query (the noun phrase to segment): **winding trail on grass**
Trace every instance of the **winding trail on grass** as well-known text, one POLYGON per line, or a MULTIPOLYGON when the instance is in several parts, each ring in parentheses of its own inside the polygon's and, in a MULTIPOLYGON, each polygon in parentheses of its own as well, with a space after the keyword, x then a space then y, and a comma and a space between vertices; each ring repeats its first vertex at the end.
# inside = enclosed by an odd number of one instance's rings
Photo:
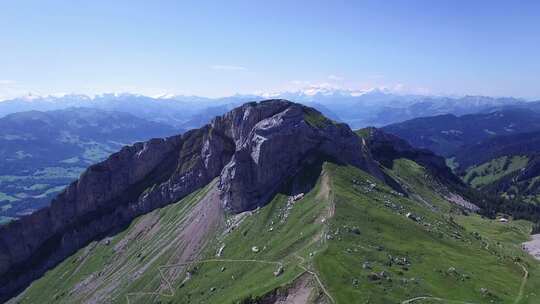
POLYGON ((325 287, 321 280, 320 279, 317 273, 312 271, 308 269, 301 264, 305 262, 305 259, 302 257, 296 254, 294 256, 301 260, 301 263, 297 265, 304 270, 306 272, 312 275, 316 280, 320 286, 324 294, 329 298, 332 303, 336 303, 334 299, 325 287))
POLYGON ((130 304, 130 296, 141 296, 150 295, 155 296, 174 297, 176 293, 172 285, 163 271, 164 270, 172 268, 204 263, 219 262, 233 263, 237 262, 246 263, 259 263, 276 265, 283 268, 282 262, 278 261, 271 261, 248 259, 208 259, 204 260, 196 261, 174 264, 164 265, 157 267, 162 281, 164 281, 167 286, 169 293, 161 292, 158 291, 154 292, 137 292, 127 293, 125 297, 126 297, 127 304, 130 304))
POLYGON ((424 296, 419 296, 421 297, 417 297, 403 301, 402 300, 401 304, 410 304, 418 301, 427 300, 431 300, 449 303, 462 304, 476 304, 472 302, 459 301, 455 300, 450 300, 436 297, 424 296))
MULTIPOLYGON (((144 292, 137 292, 127 293, 125 297, 126 297, 127 304, 130 304, 130 297, 135 296, 154 296, 175 297, 176 292, 171 281, 167 277, 164 271, 173 268, 197 264, 217 262, 236 263, 258 263, 275 265, 279 267, 283 267, 283 263, 279 261, 273 261, 249 259, 204 259, 206 260, 191 261, 180 263, 164 265, 159 266, 158 269, 161 280, 165 283, 166 287, 164 291, 144 292)), ((321 185, 322 189, 318 195, 322 198, 328 199, 329 205, 328 213, 326 217, 328 219, 334 216, 335 210, 335 198, 332 190, 331 181, 327 173, 323 173, 321 185)), ((332 303, 336 303, 334 299, 324 285, 316 272, 310 270, 301 264, 306 262, 304 258, 295 253, 294 256, 301 260, 301 263, 297 264, 303 271, 303 273, 308 273, 314 277, 323 292, 332 303)), ((325 233, 324 228, 321 234, 321 242, 324 243, 325 239, 324 237, 325 233)))
POLYGON ((524 273, 520 287, 519 292, 516 298, 513 303, 516 304, 517 304, 522 300, 524 292, 524 289, 526 285, 528 279, 529 273, 527 269, 523 264, 519 263, 516 262, 517 266, 518 264, 522 269, 524 273))

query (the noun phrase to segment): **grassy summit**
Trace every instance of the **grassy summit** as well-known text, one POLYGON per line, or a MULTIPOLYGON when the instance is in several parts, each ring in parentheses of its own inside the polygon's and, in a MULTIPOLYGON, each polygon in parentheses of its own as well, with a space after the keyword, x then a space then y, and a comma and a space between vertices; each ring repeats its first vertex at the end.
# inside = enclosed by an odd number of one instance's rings
POLYGON ((332 120, 328 119, 324 115, 312 108, 304 107, 304 117, 307 123, 313 127, 318 128, 324 128, 329 125, 333 124, 332 120))

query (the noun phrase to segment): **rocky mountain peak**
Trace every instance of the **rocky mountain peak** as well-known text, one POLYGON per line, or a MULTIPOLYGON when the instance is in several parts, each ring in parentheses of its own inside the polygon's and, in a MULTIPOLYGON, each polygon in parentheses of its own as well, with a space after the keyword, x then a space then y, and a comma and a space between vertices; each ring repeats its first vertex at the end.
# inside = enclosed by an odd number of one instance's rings
POLYGON ((230 162, 225 166, 220 176, 220 188, 222 192, 222 199, 226 207, 234 212, 239 212, 251 209, 264 204, 286 178, 295 174, 302 166, 306 162, 319 155, 328 156, 338 161, 374 171, 369 165, 370 161, 363 152, 362 143, 347 125, 334 123, 313 109, 300 105, 281 100, 270 100, 257 104, 248 104, 228 114, 221 118, 229 121, 233 127, 229 129, 235 142, 235 150, 230 162))
POLYGON ((235 213, 253 209, 266 204, 284 181, 293 176, 306 164, 322 156, 361 168, 377 176, 383 176, 371 158, 369 151, 347 125, 333 122, 314 109, 284 100, 268 100, 257 103, 247 103, 213 120, 207 125, 180 135, 164 139, 156 139, 126 147, 110 156, 107 160, 90 167, 80 177, 53 200, 51 206, 0 228, 0 300, 7 298, 53 266, 89 242, 121 229, 130 223, 135 217, 179 200, 218 177, 223 207, 235 213))

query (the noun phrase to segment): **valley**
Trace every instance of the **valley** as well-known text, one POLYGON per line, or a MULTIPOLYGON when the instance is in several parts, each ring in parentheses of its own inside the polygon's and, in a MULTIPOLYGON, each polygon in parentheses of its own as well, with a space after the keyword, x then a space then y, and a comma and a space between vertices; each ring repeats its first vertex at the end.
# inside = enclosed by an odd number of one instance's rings
POLYGON ((124 113, 85 108, 71 108, 67 109, 45 112, 34 111, 11 114, 0 119, 0 156, 3 160, 0 164, 0 225, 15 219, 32 213, 50 204, 50 201, 68 185, 77 179, 88 166, 106 159, 109 155, 119 150, 125 145, 155 137, 163 137, 177 134, 178 130, 170 126, 149 121, 124 113))
POLYGON ((392 133, 401 136, 415 147, 431 149, 446 158, 447 163, 458 176, 468 185, 497 200, 499 206, 504 206, 499 211, 509 213, 522 218, 536 221, 540 199, 540 179, 539 160, 540 138, 537 129, 537 112, 533 109, 528 111, 520 107, 500 109, 488 114, 477 114, 451 118, 453 122, 449 124, 447 116, 439 116, 423 118, 389 126, 384 129, 392 133), (450 134, 447 130, 453 123, 458 132, 450 134), (494 131, 489 133, 482 132, 482 128, 494 131), (474 127, 475 121, 480 121, 478 126, 474 127))

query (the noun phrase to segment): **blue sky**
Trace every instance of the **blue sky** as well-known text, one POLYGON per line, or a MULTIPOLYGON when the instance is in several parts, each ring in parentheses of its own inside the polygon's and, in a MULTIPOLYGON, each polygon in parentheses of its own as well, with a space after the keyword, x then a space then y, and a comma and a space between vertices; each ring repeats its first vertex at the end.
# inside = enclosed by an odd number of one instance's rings
POLYGON ((87 1, 7 0, 0 3, 0 99, 31 92, 40 94, 69 93, 133 92, 154 95, 164 93, 221 96, 237 93, 269 92, 319 86, 360 90, 376 87, 384 87, 395 91, 434 94, 475 94, 540 98, 540 1, 420 1, 315 1, 136 1, 87 1))

